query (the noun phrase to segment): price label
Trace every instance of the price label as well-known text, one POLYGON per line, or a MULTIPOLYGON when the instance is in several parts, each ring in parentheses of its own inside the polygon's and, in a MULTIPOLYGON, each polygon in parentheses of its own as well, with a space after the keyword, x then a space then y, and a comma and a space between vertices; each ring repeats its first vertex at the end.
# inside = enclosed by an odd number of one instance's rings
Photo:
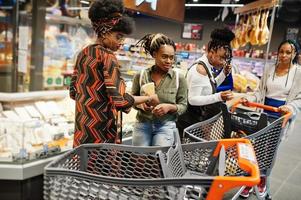
POLYGON ((239 156, 242 158, 250 161, 254 163, 256 163, 256 159, 253 149, 250 145, 242 143, 240 143, 238 144, 239 156))

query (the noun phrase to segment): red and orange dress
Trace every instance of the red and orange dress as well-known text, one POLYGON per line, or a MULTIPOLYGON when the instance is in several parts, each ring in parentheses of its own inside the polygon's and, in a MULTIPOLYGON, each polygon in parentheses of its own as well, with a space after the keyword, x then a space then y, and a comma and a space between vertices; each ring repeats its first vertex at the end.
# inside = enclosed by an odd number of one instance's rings
POLYGON ((70 97, 76 101, 74 142, 73 145, 75 147, 81 144, 90 143, 114 143, 118 137, 117 128, 117 119, 119 111, 125 111, 131 107, 134 103, 134 98, 125 92, 126 85, 120 74, 119 67, 116 57, 111 51, 106 49, 98 44, 94 44, 83 49, 78 55, 71 81, 69 92, 70 92, 70 97))

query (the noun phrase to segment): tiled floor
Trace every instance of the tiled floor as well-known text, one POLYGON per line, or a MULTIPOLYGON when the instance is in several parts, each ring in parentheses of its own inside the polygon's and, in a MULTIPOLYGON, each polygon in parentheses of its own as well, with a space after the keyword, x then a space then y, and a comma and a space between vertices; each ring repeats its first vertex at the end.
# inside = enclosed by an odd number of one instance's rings
POLYGON ((294 132, 290 135, 287 140, 282 142, 280 145, 276 162, 272 172, 271 179, 271 189, 274 200, 301 200, 301 136, 301 117, 299 116, 295 124, 294 132))
MULTIPOLYGON (((301 116, 299 116, 295 124, 294 132, 284 141, 280 145, 277 157, 271 176, 271 191, 273 200, 301 200, 301 116)), ((247 199, 253 200, 258 199, 252 195, 247 199)), ((228 197, 224 199, 232 199, 228 197)))

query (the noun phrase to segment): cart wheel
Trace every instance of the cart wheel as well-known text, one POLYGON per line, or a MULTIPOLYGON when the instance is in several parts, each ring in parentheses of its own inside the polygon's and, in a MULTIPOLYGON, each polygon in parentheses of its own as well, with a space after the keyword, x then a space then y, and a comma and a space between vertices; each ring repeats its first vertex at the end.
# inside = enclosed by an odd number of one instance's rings
POLYGON ((269 194, 267 194, 265 198, 265 200, 272 200, 272 196, 269 194))

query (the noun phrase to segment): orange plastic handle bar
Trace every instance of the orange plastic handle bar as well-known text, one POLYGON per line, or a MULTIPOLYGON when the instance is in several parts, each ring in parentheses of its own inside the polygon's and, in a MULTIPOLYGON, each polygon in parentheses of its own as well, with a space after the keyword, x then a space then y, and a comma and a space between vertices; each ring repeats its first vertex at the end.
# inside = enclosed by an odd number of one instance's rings
MULTIPOLYGON (((245 102, 241 99, 239 99, 232 105, 231 112, 234 112, 239 105, 243 105, 247 107, 251 107, 260 108, 269 111, 276 112, 280 113, 280 109, 279 108, 266 105, 258 103, 252 102, 249 101, 245 102)), ((285 126, 291 117, 292 116, 292 112, 287 112, 284 116, 283 125, 282 123, 282 128, 285 127, 285 126)))
POLYGON ((214 156, 218 156, 220 150, 223 145, 226 148, 235 145, 245 144, 250 150, 251 148, 251 153, 254 159, 247 159, 241 155, 238 147, 238 164, 240 168, 244 170, 250 174, 250 176, 219 176, 215 177, 208 194, 206 200, 213 200, 223 199, 224 194, 228 191, 234 188, 241 186, 252 186, 257 185, 260 181, 260 174, 258 165, 255 157, 255 153, 250 141, 248 139, 241 138, 237 139, 231 139, 219 140, 219 142, 216 149, 215 148, 214 156))

